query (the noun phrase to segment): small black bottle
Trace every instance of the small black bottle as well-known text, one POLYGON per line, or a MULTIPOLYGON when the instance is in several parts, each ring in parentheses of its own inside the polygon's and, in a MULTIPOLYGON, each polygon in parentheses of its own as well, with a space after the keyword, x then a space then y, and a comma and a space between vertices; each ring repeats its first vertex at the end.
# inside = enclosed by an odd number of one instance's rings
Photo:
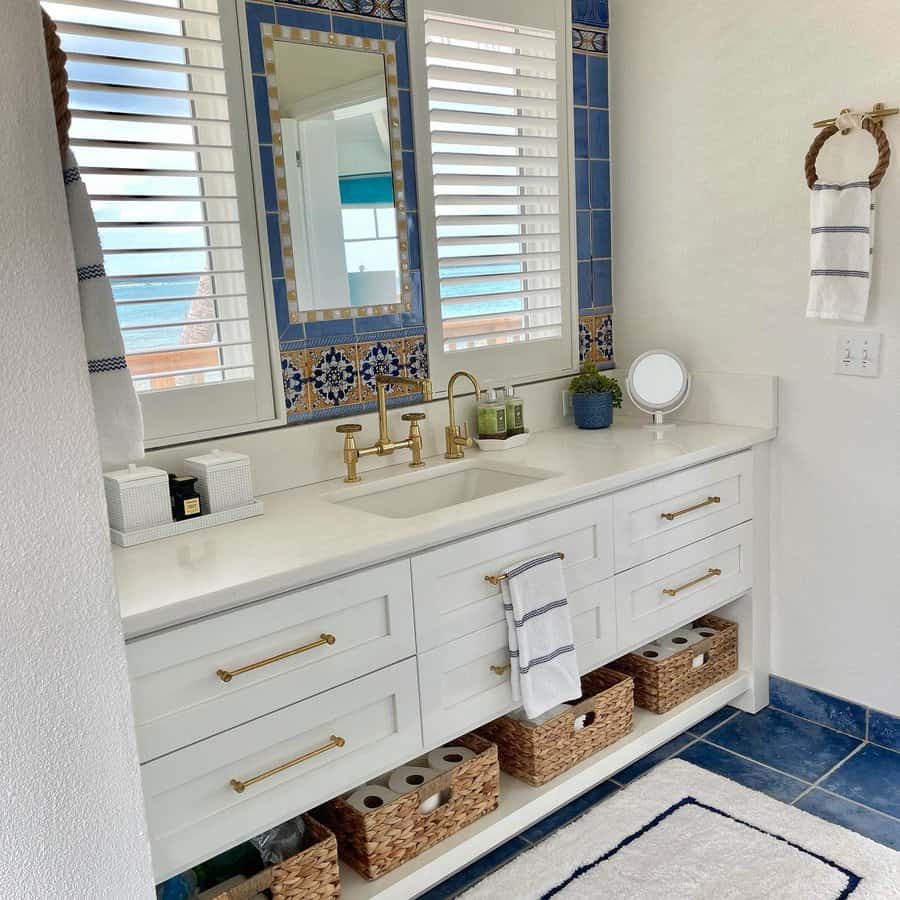
POLYGON ((199 516, 203 514, 200 497, 195 488, 197 478, 192 476, 169 474, 169 484, 173 516, 174 521, 181 521, 199 516))

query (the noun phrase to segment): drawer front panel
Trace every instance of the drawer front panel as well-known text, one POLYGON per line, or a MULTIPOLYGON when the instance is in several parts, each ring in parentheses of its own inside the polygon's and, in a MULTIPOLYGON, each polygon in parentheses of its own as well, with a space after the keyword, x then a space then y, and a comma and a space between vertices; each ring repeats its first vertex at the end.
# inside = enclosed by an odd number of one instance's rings
MULTIPOLYGON (((502 668, 510 663, 507 628, 505 620, 422 654, 419 658, 419 672, 422 697, 423 733, 426 746, 431 747, 453 738, 507 712, 515 707, 512 697, 509 675, 505 671, 495 672, 491 667, 502 668)), ((569 598, 579 668, 583 674, 607 662, 616 655, 614 592, 613 579, 574 592, 569 598)))
POLYGON ((485 581, 485 576, 499 573, 513 564, 550 552, 559 551, 565 554, 564 567, 569 595, 612 574, 612 506, 610 498, 600 498, 442 547, 413 558, 412 566, 418 648, 421 653, 504 620, 499 587, 485 581))
POLYGON ((613 497, 615 528, 615 571, 620 572, 731 527, 752 518, 752 452, 744 452, 624 490, 613 497))
POLYGON ((753 523, 746 523, 618 575, 615 579, 615 588, 619 653, 629 651, 686 622, 727 602, 752 586, 753 568, 753 523), (676 591, 673 596, 665 591, 676 591))
POLYGON ((422 752, 415 660, 406 660, 143 765, 142 770, 145 804, 157 882, 234 845, 422 752), (246 787, 243 793, 236 792, 230 783, 233 778, 243 782, 324 746, 329 748, 284 771, 246 787), (334 736, 344 740, 343 746, 329 746, 334 736))
POLYGON ((140 756, 144 762, 415 654, 415 643, 408 561, 400 561, 281 596, 130 643, 127 647, 140 756), (232 671, 320 641, 324 634, 335 640, 235 675, 227 683, 216 673, 232 671))

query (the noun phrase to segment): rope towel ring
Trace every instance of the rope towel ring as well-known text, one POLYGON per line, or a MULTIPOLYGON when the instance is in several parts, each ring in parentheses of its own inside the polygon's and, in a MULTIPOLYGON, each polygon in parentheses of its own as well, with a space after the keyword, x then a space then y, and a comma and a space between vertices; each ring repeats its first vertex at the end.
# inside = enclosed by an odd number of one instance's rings
MULTIPOLYGON (((878 151, 878 159, 875 167, 868 179, 871 189, 876 189, 881 182, 890 164, 891 152, 889 141, 882 127, 871 118, 863 118, 861 128, 871 134, 876 143, 878 151)), ((828 125, 818 134, 810 147, 805 159, 805 175, 808 186, 811 190, 818 180, 818 175, 815 164, 819 153, 825 142, 841 130, 835 125, 828 125)))
POLYGON ((56 25, 47 13, 42 10, 42 15, 45 45, 52 93, 60 154, 63 161, 69 146, 69 130, 71 119, 68 102, 66 62, 67 58, 61 48, 56 25))

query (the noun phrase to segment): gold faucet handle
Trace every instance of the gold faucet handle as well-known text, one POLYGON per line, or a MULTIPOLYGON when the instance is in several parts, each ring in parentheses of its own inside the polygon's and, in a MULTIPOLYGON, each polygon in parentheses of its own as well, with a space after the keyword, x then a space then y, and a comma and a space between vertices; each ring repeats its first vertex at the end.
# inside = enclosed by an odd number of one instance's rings
POLYGON ((401 419, 404 421, 412 422, 416 422, 426 419, 426 413, 413 412, 402 414, 401 419))
POLYGON ((359 458, 359 452, 355 440, 354 435, 362 430, 362 426, 357 423, 347 423, 336 426, 336 432, 344 435, 343 457, 346 468, 346 474, 343 480, 347 483, 356 483, 361 480, 357 472, 357 462, 359 458))
POLYGON ((360 432, 362 428, 361 424, 351 423, 336 426, 336 432, 343 434, 352 434, 360 432))

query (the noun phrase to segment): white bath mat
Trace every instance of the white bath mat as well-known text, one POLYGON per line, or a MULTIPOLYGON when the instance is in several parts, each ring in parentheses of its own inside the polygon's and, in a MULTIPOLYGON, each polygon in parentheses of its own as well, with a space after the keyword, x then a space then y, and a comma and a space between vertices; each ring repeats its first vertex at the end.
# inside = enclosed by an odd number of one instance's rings
POLYGON ((757 900, 887 900, 900 898, 900 853, 688 763, 670 760, 487 878, 462 896, 467 900, 550 900, 757 900))

